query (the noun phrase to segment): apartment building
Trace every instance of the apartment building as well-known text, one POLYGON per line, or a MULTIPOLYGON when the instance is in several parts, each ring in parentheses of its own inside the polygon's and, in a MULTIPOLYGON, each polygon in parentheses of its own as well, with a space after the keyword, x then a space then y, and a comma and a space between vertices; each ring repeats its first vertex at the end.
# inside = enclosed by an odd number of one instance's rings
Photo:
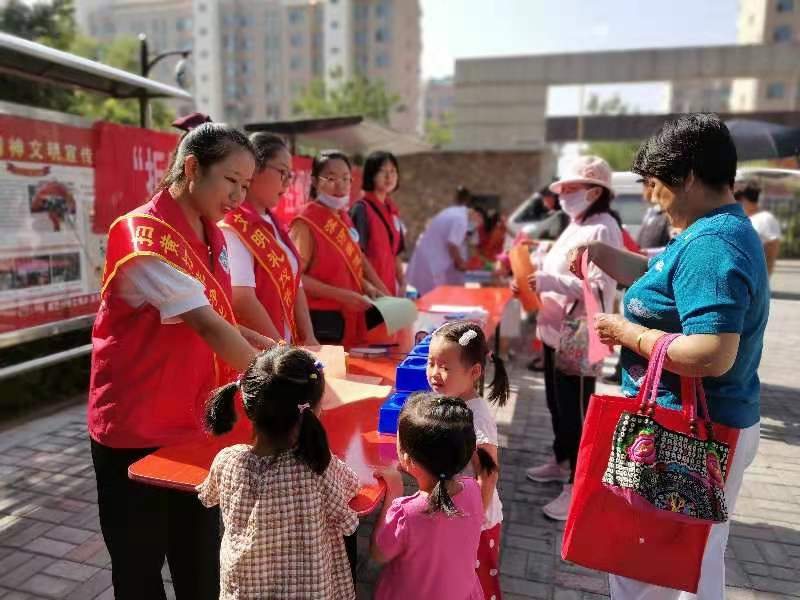
MULTIPOLYGON (((197 109, 236 124, 254 120, 278 120, 291 118, 295 99, 317 78, 331 88, 355 76, 384 81, 388 90, 400 96, 400 102, 391 116, 391 125, 402 132, 417 132, 420 126, 420 102, 421 13, 418 0, 79 0, 77 4, 79 24, 88 34, 103 41, 110 41, 120 35, 147 34, 151 53, 187 48, 192 48, 193 83, 196 106, 176 105, 179 114, 197 109)), ((174 82, 174 62, 167 59, 153 70, 151 77, 166 82, 174 82)))

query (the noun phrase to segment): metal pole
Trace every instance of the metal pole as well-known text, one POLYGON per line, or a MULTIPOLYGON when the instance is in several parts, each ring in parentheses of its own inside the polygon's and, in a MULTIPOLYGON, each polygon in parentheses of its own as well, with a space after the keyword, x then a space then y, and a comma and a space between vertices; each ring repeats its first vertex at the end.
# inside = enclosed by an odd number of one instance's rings
MULTIPOLYGON (((140 69, 142 77, 147 77, 149 70, 148 62, 149 58, 149 53, 146 34, 140 33, 138 37, 140 44, 140 69)), ((143 92, 139 99, 140 109, 140 128, 147 128, 148 114, 148 100, 147 92, 143 92)))

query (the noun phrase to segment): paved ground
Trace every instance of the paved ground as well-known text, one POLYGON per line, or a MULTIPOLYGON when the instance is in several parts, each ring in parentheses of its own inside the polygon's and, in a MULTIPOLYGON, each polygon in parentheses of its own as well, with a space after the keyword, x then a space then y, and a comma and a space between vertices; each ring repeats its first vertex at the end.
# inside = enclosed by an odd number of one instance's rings
MULTIPOLYGON (((47 598, 79 600, 111 599, 109 559, 99 533, 94 482, 82 408, 78 406, 0 434, 0 600, 47 598)), ((738 600, 800 597, 800 383, 796 358, 800 342, 800 302, 774 300, 762 369, 763 384, 762 441, 757 461, 746 474, 743 491, 734 514, 728 556, 729 598, 738 600)), ((506 600, 533 598, 560 600, 598 600, 608 594, 606 576, 567 564, 560 560, 561 526, 544 519, 539 508, 559 493, 557 485, 536 485, 525 480, 524 469, 547 458, 551 438, 541 377, 516 366, 512 374, 518 390, 512 401, 498 415, 501 434, 501 495, 505 508, 501 575, 506 600)), ((378 569, 364 560, 359 573, 359 598, 368 598, 378 569)), ((367 520, 360 529, 362 550, 371 525, 367 520)))

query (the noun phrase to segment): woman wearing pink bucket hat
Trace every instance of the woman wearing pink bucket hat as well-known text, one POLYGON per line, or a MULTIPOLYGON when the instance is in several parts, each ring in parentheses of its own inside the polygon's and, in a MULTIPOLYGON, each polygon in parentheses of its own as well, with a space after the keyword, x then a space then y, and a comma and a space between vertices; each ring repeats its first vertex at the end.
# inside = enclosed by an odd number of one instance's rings
MULTIPOLYGON (((544 345, 546 397, 554 434, 553 455, 545 464, 526 470, 527 478, 537 482, 563 482, 562 494, 542 508, 545 515, 556 520, 566 520, 569 509, 583 418, 590 398, 595 389, 595 377, 586 373, 575 373, 557 359, 567 320, 586 319, 581 281, 569 270, 568 254, 575 247, 597 239, 617 248, 623 245, 621 229, 610 208, 614 194, 611 186, 612 170, 606 161, 596 156, 580 156, 570 162, 560 180, 551 185, 550 189, 558 194, 562 209, 570 218, 570 224, 541 260, 537 270, 530 278, 531 287, 540 295, 542 305, 537 320, 537 335, 544 345)), ((596 295, 601 298, 604 310, 611 311, 617 283, 597 268, 591 267, 588 278, 596 295)), ((586 352, 587 348, 573 348, 572 351, 586 352)))

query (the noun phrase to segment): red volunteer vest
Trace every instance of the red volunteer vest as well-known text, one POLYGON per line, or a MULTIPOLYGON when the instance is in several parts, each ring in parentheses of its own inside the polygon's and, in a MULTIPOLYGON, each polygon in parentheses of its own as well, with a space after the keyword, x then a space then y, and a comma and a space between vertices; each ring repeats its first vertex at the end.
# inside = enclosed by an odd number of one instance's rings
POLYGON ((365 255, 391 294, 397 294, 397 287, 396 256, 399 254, 402 242, 402 232, 396 227, 396 218, 399 218, 399 214, 391 198, 387 196, 384 203, 377 199, 373 192, 365 192, 364 197, 358 201, 364 205, 369 229, 369 235, 365 255))
POLYGON ((288 257, 277 241, 277 236, 291 250, 300 265, 299 254, 278 220, 270 212, 269 215, 277 226, 278 232, 265 221, 250 203, 245 202, 237 209, 226 214, 220 226, 233 230, 254 257, 255 267, 256 297, 266 309, 273 323, 281 334, 285 331, 285 327, 288 323, 291 333, 291 342, 298 340, 294 309, 300 281, 300 272, 293 274, 288 257))
MULTIPOLYGON (((339 288, 363 294, 363 270, 361 249, 349 233, 353 228, 352 222, 345 211, 335 211, 318 202, 314 201, 309 203, 295 220, 304 222, 312 233, 315 245, 314 257, 306 273, 324 283, 339 288)), ((306 291, 310 310, 334 310, 342 313, 345 320, 345 332, 342 344, 348 348, 362 340, 365 331, 364 313, 344 310, 341 304, 330 299, 317 297, 306 291)))
POLYGON ((139 256, 154 256, 200 281, 213 308, 229 322, 234 323, 226 249, 222 233, 212 222, 202 221, 212 251, 196 236, 178 204, 166 190, 157 194, 150 202, 115 221, 110 227, 100 306, 92 333, 93 346, 88 408, 88 424, 91 437, 101 444, 116 448, 147 448, 179 444, 204 438, 202 419, 205 403, 214 387, 232 380, 235 376, 231 369, 217 359, 205 341, 185 323, 162 325, 159 311, 148 303, 134 309, 117 294, 114 278, 127 261, 139 256))

